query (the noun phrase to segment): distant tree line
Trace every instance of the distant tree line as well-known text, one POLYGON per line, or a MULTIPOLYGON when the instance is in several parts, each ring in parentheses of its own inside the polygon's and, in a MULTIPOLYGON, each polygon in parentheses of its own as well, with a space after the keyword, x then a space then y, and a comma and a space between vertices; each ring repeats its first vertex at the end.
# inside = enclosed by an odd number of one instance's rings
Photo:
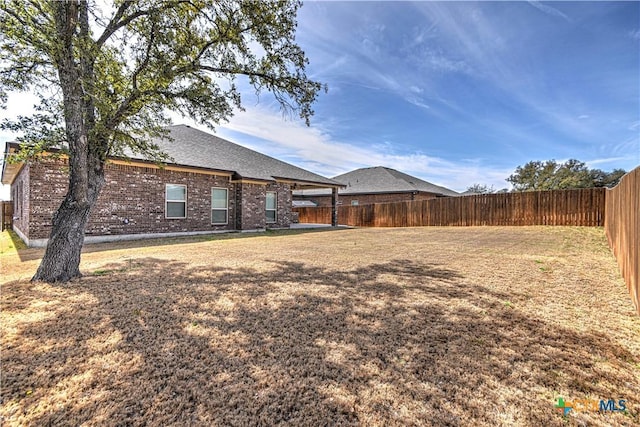
MULTIPOLYGON (((563 163, 559 163, 554 160, 542 161, 531 161, 522 166, 518 166, 513 174, 505 180, 513 185, 513 191, 528 191, 585 188, 602 187, 610 188, 616 185, 626 172, 622 169, 615 169, 609 173, 599 169, 589 169, 584 162, 575 159, 571 159, 563 163)), ((496 192, 494 188, 483 184, 475 184, 467 188, 467 192, 479 194, 492 193, 496 192)), ((496 191, 503 193, 506 189, 496 191)))
POLYGON ((468 189, 464 192, 474 194, 486 194, 495 193, 508 192, 508 189, 495 190, 493 185, 489 186, 485 184, 476 183, 466 188, 468 189))

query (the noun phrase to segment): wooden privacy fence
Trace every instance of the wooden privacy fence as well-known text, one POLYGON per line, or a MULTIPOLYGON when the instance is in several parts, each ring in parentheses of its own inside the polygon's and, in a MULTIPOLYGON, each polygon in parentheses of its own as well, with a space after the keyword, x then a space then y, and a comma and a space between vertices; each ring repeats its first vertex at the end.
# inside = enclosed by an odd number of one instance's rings
MULTIPOLYGON (((593 188, 591 189, 560 190, 514 193, 487 194, 457 197, 449 197, 420 201, 413 201, 355 206, 340 206, 338 210, 338 223, 343 225, 373 227, 443 226, 553 225, 604 226, 605 188, 593 188)), ((331 207, 306 207, 293 209, 299 213, 299 221, 303 223, 331 223, 331 207)))
POLYGON ((640 287, 639 281, 640 249, 640 167, 637 168, 625 175, 617 186, 606 191, 605 218, 605 230, 609 244, 618 262, 621 272, 637 311, 640 315, 640 287))
MULTIPOLYGON (((619 265, 636 310, 640 313, 640 166, 624 176, 619 184, 611 190, 601 188, 493 194, 441 198, 437 199, 357 206, 340 206, 338 210, 338 223, 343 225, 373 227, 431 226, 534 225, 604 226, 607 238, 619 265)), ((298 213, 300 222, 315 223, 331 223, 331 207, 295 208, 298 213)))
POLYGON ((8 201, 3 201, 5 202, 0 202, 0 231, 4 231, 4 230, 12 228, 13 210, 13 206, 12 202, 8 201))

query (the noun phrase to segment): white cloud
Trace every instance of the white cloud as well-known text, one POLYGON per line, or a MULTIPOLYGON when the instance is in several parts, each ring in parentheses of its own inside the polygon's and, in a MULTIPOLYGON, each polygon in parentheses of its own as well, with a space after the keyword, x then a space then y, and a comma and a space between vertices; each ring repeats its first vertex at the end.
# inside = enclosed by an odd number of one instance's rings
POLYGON ((539 10, 546 14, 564 19, 568 22, 571 22, 571 19, 565 14, 557 9, 547 5, 541 3, 540 1, 530 0, 528 3, 539 10))
MULTIPOLYGON (((536 36, 508 25, 496 26, 495 21, 479 4, 432 2, 425 2, 416 4, 427 22, 434 22, 439 40, 435 48, 427 46, 420 57, 423 62, 421 70, 432 69, 465 74, 476 80, 478 87, 493 88, 494 99, 505 99, 513 105, 512 109, 537 118, 548 129, 562 133, 568 138, 601 139, 610 131, 603 126, 607 116, 614 116, 617 112, 598 115, 599 121, 586 114, 576 114, 575 106, 585 102, 586 97, 561 87, 553 91, 547 90, 554 80, 542 80, 535 69, 522 67, 531 60, 513 41, 534 40, 536 36)), ((488 117, 485 111, 474 110, 463 104, 456 106, 454 99, 446 105, 468 123, 474 123, 486 129, 506 129, 520 141, 531 139, 531 135, 515 135, 520 129, 520 124, 507 121, 502 117, 488 117)), ((430 89, 426 83, 425 95, 430 102, 422 102, 430 106, 432 115, 444 111, 441 104, 431 99, 446 96, 445 92, 430 89)), ((533 0, 530 4, 545 13, 571 21, 570 17, 548 5, 533 0)), ((629 83, 616 81, 616 87, 624 88, 625 93, 637 89, 637 78, 629 83)), ((415 99, 405 96, 406 101, 416 104, 415 99)), ((409 57, 414 62, 416 57, 409 57)))
POLYGON ((410 97, 405 98, 406 101, 418 107, 428 110, 432 108, 422 100, 422 99, 418 97, 414 97, 408 96, 410 97))
POLYGON ((484 183, 500 188, 507 187, 506 178, 514 169, 494 168, 483 165, 481 160, 465 160, 453 161, 436 157, 420 152, 396 153, 392 144, 378 144, 374 146, 366 146, 366 141, 337 141, 332 137, 330 132, 317 125, 307 127, 299 121, 284 121, 279 113, 275 109, 260 105, 247 107, 246 111, 235 115, 229 123, 220 125, 217 130, 218 135, 256 150, 282 159, 325 176, 333 176, 363 167, 385 166, 409 173, 433 183, 463 192, 472 183, 484 183))
POLYGON ((595 159, 586 161, 585 160, 585 164, 590 168, 594 168, 599 165, 604 164, 611 163, 615 163, 625 159, 625 157, 610 157, 608 158, 595 159))
POLYGON ((0 184, 0 200, 8 201, 11 198, 10 193, 10 185, 8 185, 0 184))
MULTIPOLYGON (((39 104, 39 98, 30 92, 9 92, 7 101, 6 108, 2 113, 3 119, 15 119, 19 116, 30 116, 35 113, 34 105, 39 104)), ((8 131, 2 130, 0 133, 0 141, 12 141, 19 135, 8 131)))
POLYGON ((430 67, 436 70, 446 72, 459 72, 469 74, 473 74, 470 68, 466 62, 462 60, 455 60, 448 58, 441 54, 434 52, 429 52, 426 57, 426 60, 430 67))
POLYGON ((607 152, 610 155, 623 157, 629 161, 633 161, 635 166, 640 165, 640 135, 637 134, 620 141, 607 144, 604 148, 607 152))

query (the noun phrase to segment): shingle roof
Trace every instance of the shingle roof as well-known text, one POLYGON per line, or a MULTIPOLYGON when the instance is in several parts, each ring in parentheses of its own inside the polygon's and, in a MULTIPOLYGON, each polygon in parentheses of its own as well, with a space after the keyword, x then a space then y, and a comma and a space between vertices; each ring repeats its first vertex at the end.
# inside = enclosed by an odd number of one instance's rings
POLYGON ((277 178, 316 184, 325 184, 329 186, 340 186, 340 183, 236 144, 216 136, 185 125, 168 126, 170 139, 156 139, 152 140, 167 154, 174 159, 171 163, 181 165, 233 172, 241 178, 272 181, 277 178))
MULTIPOLYGON (((402 192, 411 192, 416 191, 433 193, 444 196, 458 196, 459 193, 441 186, 436 185, 390 168, 378 166, 377 167, 363 168, 359 169, 334 177, 333 179, 346 185, 346 188, 339 189, 339 194, 368 194, 402 192)), ((306 190, 303 192, 297 192, 297 194, 312 195, 328 194, 322 190, 306 190)))
MULTIPOLYGON (((172 158, 166 162, 178 165, 229 172, 233 173, 236 178, 250 179, 264 181, 273 181, 277 179, 289 180, 311 187, 344 187, 341 183, 252 150, 216 136, 185 125, 168 126, 169 138, 157 138, 152 141, 164 152, 172 158)), ((4 161, 1 172, 2 183, 10 183, 19 169, 19 164, 8 164, 4 161)), ((143 160, 150 160, 141 155, 128 151, 124 154, 132 159, 143 160)), ((16 143, 8 143, 3 157, 8 156, 10 149, 14 150, 20 146, 16 143)))

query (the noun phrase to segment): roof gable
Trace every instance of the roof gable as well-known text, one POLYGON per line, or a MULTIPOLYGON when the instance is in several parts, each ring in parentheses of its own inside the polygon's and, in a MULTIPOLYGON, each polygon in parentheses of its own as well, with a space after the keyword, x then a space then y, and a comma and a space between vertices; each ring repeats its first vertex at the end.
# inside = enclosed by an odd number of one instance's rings
POLYGON ((343 183, 347 186, 341 193, 348 194, 382 193, 405 192, 421 191, 422 192, 438 194, 445 196, 458 196, 456 192, 447 188, 439 186, 399 171, 381 166, 376 167, 357 169, 353 171, 334 177, 335 180, 343 183))
MULTIPOLYGON (((362 168, 334 177, 333 179, 346 185, 346 188, 340 189, 339 194, 364 194, 387 193, 414 192, 426 192, 444 196, 458 196, 459 193, 444 187, 436 185, 405 173, 386 167, 377 166, 377 167, 362 168)), ((326 191, 320 190, 310 190, 303 193, 309 195, 314 194, 318 195, 326 193, 326 191)))

